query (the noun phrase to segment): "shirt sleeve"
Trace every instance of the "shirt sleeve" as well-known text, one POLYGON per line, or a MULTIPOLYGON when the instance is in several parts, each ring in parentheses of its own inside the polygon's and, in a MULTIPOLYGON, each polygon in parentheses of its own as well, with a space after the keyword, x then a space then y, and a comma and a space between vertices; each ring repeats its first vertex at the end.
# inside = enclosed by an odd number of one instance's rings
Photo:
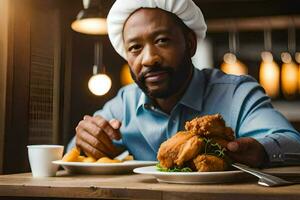
MULTIPOLYGON (((99 110, 94 113, 93 116, 99 115, 106 119, 107 120, 116 119, 120 121, 122 121, 123 117, 123 108, 122 110, 123 100, 124 88, 121 88, 116 96, 112 99, 105 103, 105 104, 102 109, 99 110)), ((75 145, 75 135, 70 141, 68 145, 67 146, 67 152, 71 150, 75 145)), ((120 141, 113 141, 115 145, 119 146, 123 146, 122 143, 121 139, 120 141)))
POLYGON ((246 81, 241 82, 237 87, 233 94, 232 111, 232 115, 236 124, 235 131, 237 137, 252 137, 263 145, 268 155, 269 162, 266 166, 271 166, 291 164, 299 163, 299 159, 294 158, 295 153, 300 153, 300 134, 297 132, 283 115, 273 108, 270 98, 266 96, 262 87, 256 82, 252 81, 249 79, 245 79, 246 81))

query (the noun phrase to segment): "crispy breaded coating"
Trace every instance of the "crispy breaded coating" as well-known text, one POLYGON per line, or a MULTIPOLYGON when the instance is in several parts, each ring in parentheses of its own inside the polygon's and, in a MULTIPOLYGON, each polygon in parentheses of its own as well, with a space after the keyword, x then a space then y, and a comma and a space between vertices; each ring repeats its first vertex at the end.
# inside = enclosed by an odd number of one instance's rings
POLYGON ((234 139, 234 135, 232 129, 228 127, 225 126, 225 122, 220 114, 216 114, 214 115, 208 115, 201 117, 197 117, 190 121, 186 122, 185 127, 185 129, 203 137, 218 137, 223 138, 230 141, 234 139))
POLYGON ((195 135, 188 140, 182 145, 175 161, 176 165, 178 166, 182 166, 184 163, 185 162, 192 159, 193 158, 205 147, 205 143, 202 138, 197 138, 199 137, 195 135))
POLYGON ((227 165, 224 159, 218 157, 213 155, 201 154, 203 155, 198 155, 194 160, 193 158, 193 163, 197 170, 197 171, 202 172, 222 171, 226 170, 227 166, 227 165))
POLYGON ((165 168, 171 168, 177 165, 177 166, 181 166, 184 162, 191 159, 197 155, 202 147, 204 146, 204 143, 201 139, 199 140, 198 136, 193 133, 186 131, 181 131, 177 133, 172 137, 166 141, 162 143, 159 149, 157 158, 159 161, 161 166, 165 168))
POLYGON ((223 155, 226 150, 227 144, 234 139, 234 132, 230 127, 226 127, 225 122, 220 114, 213 115, 208 115, 194 118, 193 120, 186 122, 185 127, 186 131, 181 131, 177 133, 172 137, 166 141, 162 143, 159 149, 157 158, 161 167, 170 169, 176 167, 182 168, 184 167, 188 167, 194 171, 201 171, 205 172, 226 170, 227 166, 226 162, 223 158, 217 157, 223 155))

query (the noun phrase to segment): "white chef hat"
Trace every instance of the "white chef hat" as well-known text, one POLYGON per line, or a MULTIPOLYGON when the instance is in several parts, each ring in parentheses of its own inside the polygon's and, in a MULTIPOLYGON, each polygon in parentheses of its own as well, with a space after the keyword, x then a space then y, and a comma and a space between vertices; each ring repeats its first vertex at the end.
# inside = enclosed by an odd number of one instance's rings
POLYGON ((109 38, 115 50, 126 60, 126 55, 123 40, 123 27, 128 17, 135 11, 140 8, 159 8, 175 14, 191 29, 196 33, 197 37, 197 43, 205 38, 206 32, 207 27, 202 13, 198 6, 191 0, 116 0, 109 12, 107 19, 108 31, 109 38))

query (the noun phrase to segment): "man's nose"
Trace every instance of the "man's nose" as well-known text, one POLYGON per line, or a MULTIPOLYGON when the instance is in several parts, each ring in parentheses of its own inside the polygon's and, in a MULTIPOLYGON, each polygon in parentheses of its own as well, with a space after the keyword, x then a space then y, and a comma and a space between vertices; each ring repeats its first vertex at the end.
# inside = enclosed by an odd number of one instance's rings
POLYGON ((141 64, 144 66, 152 66, 161 64, 162 59, 161 58, 161 57, 157 51, 156 51, 155 47, 147 46, 143 49, 143 53, 142 62, 141 64))

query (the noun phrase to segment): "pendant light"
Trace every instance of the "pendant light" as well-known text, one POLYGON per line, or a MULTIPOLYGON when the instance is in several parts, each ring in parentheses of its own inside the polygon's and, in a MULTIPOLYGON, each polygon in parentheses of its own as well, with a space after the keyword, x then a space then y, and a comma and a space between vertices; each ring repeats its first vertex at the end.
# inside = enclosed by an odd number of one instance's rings
POLYGON ((107 28, 106 17, 104 13, 100 4, 100 0, 83 0, 83 5, 84 9, 79 12, 77 16, 75 21, 71 24, 71 26, 74 31, 86 34, 98 35, 102 35, 107 34, 107 28))
POLYGON ((283 94, 286 99, 293 99, 297 96, 296 95, 298 88, 298 82, 299 78, 298 76, 299 72, 297 64, 293 61, 293 59, 291 55, 291 53, 295 53, 295 30, 294 26, 290 26, 288 30, 288 52, 285 52, 281 53, 281 58, 283 63, 282 65, 281 76, 281 80, 282 90, 283 94))
POLYGON ((269 29, 264 31, 264 49, 265 49, 261 54, 262 61, 260 65, 259 78, 260 83, 266 91, 267 95, 273 98, 277 97, 279 95, 280 79, 280 70, 278 64, 274 61, 273 56, 271 52, 272 47, 272 43, 271 30, 270 31, 269 29))
POLYGON ((223 62, 220 67, 222 71, 228 74, 239 75, 244 75, 248 73, 247 67, 242 62, 238 60, 236 56, 237 46, 237 38, 238 36, 236 31, 231 31, 233 32, 229 32, 229 48, 230 52, 225 54, 223 57, 223 62))
MULTIPOLYGON (((107 29, 106 16, 103 11, 101 4, 100 5, 101 0, 83 0, 83 5, 84 9, 79 12, 75 21, 71 25, 71 27, 74 31, 86 34, 93 35, 107 35, 107 29)), ((100 96, 106 94, 110 90, 112 83, 110 77, 106 74, 105 70, 105 66, 102 59, 103 53, 103 47, 101 38, 98 39, 100 40, 95 42, 94 51, 94 60, 93 73, 92 77, 88 80, 88 87, 91 92, 95 95, 100 96)))
POLYGON ((88 83, 88 87, 89 89, 94 95, 101 96, 107 93, 110 89, 112 84, 111 80, 108 75, 106 75, 105 71, 105 67, 102 62, 102 57, 103 51, 102 42, 97 41, 95 44, 95 63, 93 67, 93 76, 89 79, 88 83))

